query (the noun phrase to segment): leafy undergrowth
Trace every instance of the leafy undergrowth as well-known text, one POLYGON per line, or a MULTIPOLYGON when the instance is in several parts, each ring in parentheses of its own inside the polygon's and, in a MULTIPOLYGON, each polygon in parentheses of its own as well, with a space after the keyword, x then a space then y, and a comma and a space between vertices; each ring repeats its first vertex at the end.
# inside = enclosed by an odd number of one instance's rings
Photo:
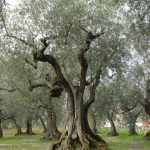
MULTIPOLYGON (((19 136, 14 136, 15 132, 15 130, 11 129, 4 131, 4 138, 0 139, 0 150, 48 150, 50 145, 52 142, 53 141, 46 140, 42 140, 42 131, 38 130, 34 130, 34 132, 37 134, 30 136, 25 135, 19 136)), ((109 130, 107 129, 101 129, 100 132, 101 136, 106 140, 109 145, 110 150, 150 150, 150 141, 148 141, 145 139, 144 138, 144 134, 143 132, 141 133, 137 136, 128 136, 127 130, 123 129, 118 129, 119 133, 119 136, 113 137, 106 136, 109 130)))

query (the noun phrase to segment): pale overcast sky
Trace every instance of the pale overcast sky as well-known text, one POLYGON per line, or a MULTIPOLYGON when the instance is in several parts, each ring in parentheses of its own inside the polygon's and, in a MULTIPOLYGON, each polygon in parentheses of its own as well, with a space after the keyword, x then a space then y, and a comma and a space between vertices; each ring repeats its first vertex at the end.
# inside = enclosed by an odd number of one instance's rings
POLYGON ((7 3, 11 5, 17 5, 20 0, 6 0, 7 3))

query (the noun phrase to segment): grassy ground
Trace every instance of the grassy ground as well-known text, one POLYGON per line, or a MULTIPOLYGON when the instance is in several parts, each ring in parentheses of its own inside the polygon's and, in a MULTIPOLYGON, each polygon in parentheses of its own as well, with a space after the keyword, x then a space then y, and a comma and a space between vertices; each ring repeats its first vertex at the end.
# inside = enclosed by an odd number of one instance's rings
POLYGON ((25 135, 18 136, 14 136, 15 134, 15 130, 11 129, 7 130, 4 130, 4 138, 1 138, 0 141, 0 150, 48 150, 49 147, 51 143, 51 141, 47 140, 43 140, 42 137, 44 135, 40 134, 43 132, 42 131, 36 130, 33 131, 37 134, 31 136, 25 135))
POLYGON ((110 150, 150 150, 150 141, 147 141, 144 137, 145 133, 143 132, 138 134, 138 136, 128 136, 128 134, 127 130, 123 129, 118 129, 119 135, 119 136, 114 137, 110 137, 105 133, 108 133, 108 129, 102 129, 101 132, 102 137, 104 138, 109 145, 110 150))
MULTIPOLYGON (((14 130, 10 129, 8 130, 4 130, 4 138, 0 139, 0 150, 48 150, 51 143, 51 141, 46 140, 42 140, 42 134, 38 133, 41 131, 35 131, 37 134, 30 136, 22 135, 24 136, 14 136, 15 132, 14 130)), ((120 135, 116 137, 111 137, 107 136, 108 130, 109 129, 101 129, 100 132, 102 137, 106 140, 109 145, 110 150, 150 150, 150 141, 146 141, 144 138, 144 133, 141 133, 137 136, 128 136, 128 134, 126 130, 120 129, 118 130, 120 135)))

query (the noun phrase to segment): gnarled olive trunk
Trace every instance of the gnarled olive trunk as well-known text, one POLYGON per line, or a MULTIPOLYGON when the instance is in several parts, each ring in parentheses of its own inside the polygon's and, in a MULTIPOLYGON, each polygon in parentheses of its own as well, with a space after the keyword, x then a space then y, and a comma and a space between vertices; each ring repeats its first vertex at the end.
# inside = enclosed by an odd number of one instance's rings
POLYGON ((90 89, 90 95, 89 100, 85 103, 83 103, 83 90, 80 86, 79 91, 77 91, 76 102, 76 126, 77 134, 82 145, 82 150, 89 150, 93 148, 93 149, 102 150, 102 149, 106 150, 107 148, 106 142, 98 135, 94 133, 90 127, 88 120, 88 112, 91 105, 95 100, 95 94, 96 88, 98 84, 96 82, 90 89))
POLYGON ((14 124, 17 131, 16 135, 21 135, 22 133, 21 127, 20 126, 14 118, 10 119, 12 120, 14 124))
MULTIPOLYGON (((82 150, 91 150, 89 149, 94 148, 97 150, 106 150, 107 146, 104 140, 99 136, 93 133, 90 127, 89 128, 88 117, 88 112, 89 108, 94 101, 95 99, 95 91, 97 86, 99 82, 100 72, 100 70, 97 71, 95 79, 93 82, 93 85, 91 89, 90 99, 85 103, 84 104, 83 98, 85 87, 87 84, 86 78, 88 66, 88 64, 84 55, 89 49, 92 42, 93 41, 100 36, 103 35, 103 31, 102 33, 93 34, 89 32, 88 31, 84 46, 80 51, 78 55, 78 59, 80 63, 81 67, 80 78, 80 83, 77 87, 76 95, 75 97, 72 89, 69 83, 64 76, 62 72, 59 64, 56 59, 56 58, 51 55, 48 55, 44 54, 45 51, 49 44, 46 42, 48 42, 46 38, 40 41, 44 44, 43 45, 42 49, 37 52, 33 52, 34 58, 34 59, 37 63, 37 61, 47 62, 52 65, 53 68, 55 72, 57 81, 57 86, 62 87, 66 92, 68 96, 67 103, 67 109, 68 113, 66 125, 65 129, 58 143, 52 145, 50 149, 54 150, 58 149, 63 150, 71 150, 75 148, 76 144, 76 142, 79 143, 82 150), (76 139, 73 139, 73 132, 74 134, 76 130, 76 139)), ((52 95, 54 91, 58 92, 55 94, 59 93, 58 96, 62 95, 60 90, 53 89, 51 93, 52 95)), ((53 95, 56 96, 58 95, 53 95)))
POLYGON ((28 119, 26 123, 26 134, 31 135, 33 134, 32 129, 32 119, 28 119))
POLYGON ((0 138, 4 137, 3 136, 3 132, 2 125, 2 119, 0 119, 0 138))
POLYGON ((47 120, 47 127, 46 136, 43 138, 54 139, 59 139, 61 134, 58 130, 57 128, 56 121, 56 116, 52 103, 50 99, 50 103, 52 104, 48 105, 51 107, 48 107, 47 112, 48 113, 47 120))

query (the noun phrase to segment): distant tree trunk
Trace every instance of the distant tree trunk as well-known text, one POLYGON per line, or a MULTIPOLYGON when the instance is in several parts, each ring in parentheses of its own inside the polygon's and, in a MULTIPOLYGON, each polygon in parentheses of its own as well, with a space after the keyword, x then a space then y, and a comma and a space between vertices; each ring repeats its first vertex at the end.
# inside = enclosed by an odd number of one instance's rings
POLYGON ((129 127, 128 128, 129 130, 128 131, 129 135, 137 135, 136 128, 136 121, 142 110, 142 109, 138 110, 132 111, 127 112, 127 118, 126 118, 128 121, 129 127))
POLYGON ((129 122, 129 135, 137 135, 135 123, 136 123, 136 120, 133 119, 133 120, 129 122))
POLYGON ((51 96, 49 100, 49 105, 47 109, 48 116, 47 119, 47 127, 46 136, 43 138, 54 139, 59 139, 61 135, 62 134, 58 131, 56 123, 56 114, 54 110, 54 107, 52 103, 51 96))
MULTIPOLYGON (((111 130, 108 134, 108 135, 113 136, 117 136, 118 135, 115 124, 113 120, 113 115, 110 115, 109 111, 107 109, 107 117, 109 121, 111 126, 111 130)), ((112 111, 112 113, 113 113, 113 112, 112 111)))
POLYGON ((21 127, 20 126, 14 118, 10 119, 12 120, 17 130, 16 136, 17 135, 21 135, 22 133, 21 127))
POLYGON ((32 120, 30 119, 28 119, 26 123, 26 128, 27 126, 26 133, 26 134, 31 135, 33 134, 32 129, 32 120))
POLYGON ((112 136, 117 136, 118 135, 115 124, 113 120, 113 119, 108 120, 110 121, 111 127, 111 132, 108 134, 112 136))
POLYGON ((3 132, 2 125, 2 119, 0 119, 0 138, 4 137, 3 136, 3 132))
MULTIPOLYGON (((144 100, 144 107, 145 111, 148 115, 150 118, 150 77, 148 80, 147 78, 146 85, 145 91, 146 93, 144 100)), ((146 134, 147 139, 150 140, 150 129, 146 134)))
POLYGON ((44 131, 45 134, 47 130, 47 128, 43 119, 42 116, 39 115, 39 118, 43 127, 44 131))

